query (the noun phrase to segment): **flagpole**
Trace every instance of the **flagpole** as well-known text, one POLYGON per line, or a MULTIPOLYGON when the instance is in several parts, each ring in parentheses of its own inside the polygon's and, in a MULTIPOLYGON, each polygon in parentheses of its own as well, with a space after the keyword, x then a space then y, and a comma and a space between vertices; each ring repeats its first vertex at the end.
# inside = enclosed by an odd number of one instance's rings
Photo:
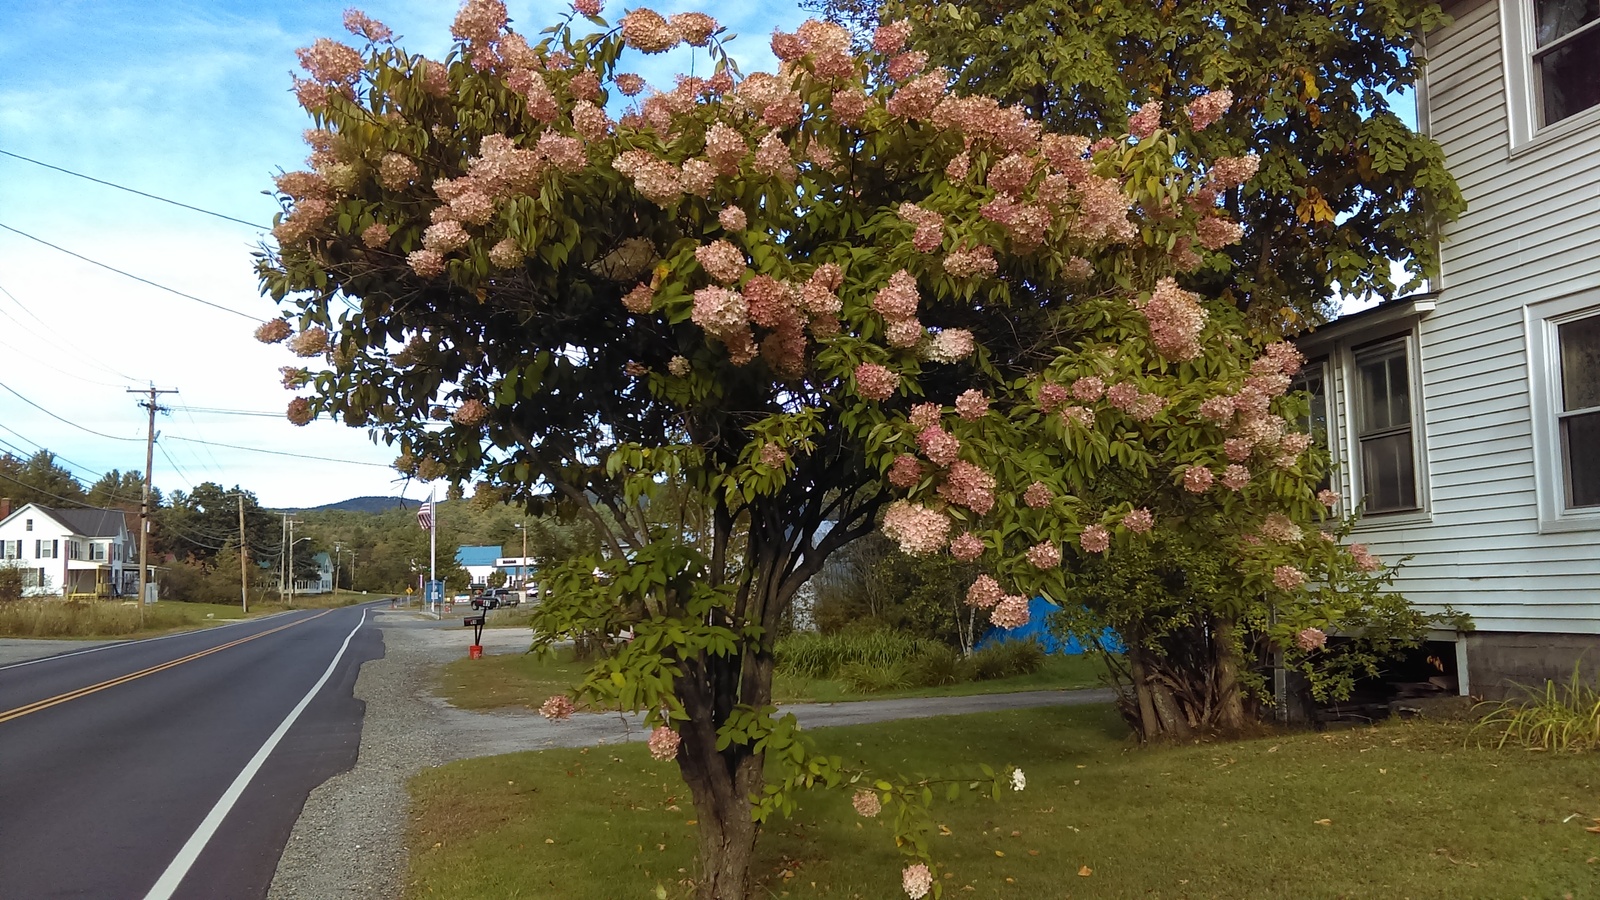
MULTIPOLYGON (((429 507, 432 513, 430 517, 430 561, 429 578, 431 583, 436 580, 435 568, 436 558, 436 540, 438 516, 438 510, 434 500, 434 489, 430 487, 429 507)), ((443 607, 443 598, 441 590, 440 599, 441 611, 443 607)))

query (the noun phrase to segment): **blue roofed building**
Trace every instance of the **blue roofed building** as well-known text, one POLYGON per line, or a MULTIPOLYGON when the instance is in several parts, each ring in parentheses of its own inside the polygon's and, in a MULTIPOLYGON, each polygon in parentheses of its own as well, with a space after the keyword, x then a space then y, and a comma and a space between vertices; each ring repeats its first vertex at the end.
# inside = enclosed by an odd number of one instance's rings
POLYGON ((499 546, 463 546, 458 549, 455 556, 457 564, 470 574, 472 587, 486 587, 490 575, 496 571, 496 563, 503 555, 503 548, 499 546))

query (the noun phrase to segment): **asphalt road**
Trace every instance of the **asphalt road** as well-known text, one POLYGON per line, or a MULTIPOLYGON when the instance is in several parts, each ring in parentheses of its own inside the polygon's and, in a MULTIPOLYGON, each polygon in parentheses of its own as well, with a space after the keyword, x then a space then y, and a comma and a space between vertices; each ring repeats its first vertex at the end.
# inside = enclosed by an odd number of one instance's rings
POLYGON ((381 635, 361 606, 329 611, 299 611, 171 637, 109 645, 84 652, 0 667, 0 900, 47 898, 226 900, 264 897, 291 830, 310 790, 355 763, 365 705, 351 694, 361 663, 384 655, 381 635))

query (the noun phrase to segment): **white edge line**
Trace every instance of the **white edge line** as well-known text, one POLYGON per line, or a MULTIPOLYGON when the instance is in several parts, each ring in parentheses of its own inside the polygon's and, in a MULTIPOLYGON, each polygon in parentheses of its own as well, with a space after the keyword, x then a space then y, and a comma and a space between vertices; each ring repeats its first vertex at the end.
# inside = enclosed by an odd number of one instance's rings
POLYGON ((173 895, 194 863, 258 771, 291 727, 334 672, 354 636, 364 625, 369 610, 363 609, 361 620, 348 635, 321 677, 304 696, 251 759, 220 798, 147 894, 144 900, 167 900, 173 895))
POLYGON ((269 621, 294 610, 286 610, 282 612, 256 618, 229 622, 204 629, 197 629, 153 637, 111 641, 94 647, 4 665, 0 665, 0 671, 63 659, 117 647, 139 645, 179 637, 213 632, 228 627, 269 621))

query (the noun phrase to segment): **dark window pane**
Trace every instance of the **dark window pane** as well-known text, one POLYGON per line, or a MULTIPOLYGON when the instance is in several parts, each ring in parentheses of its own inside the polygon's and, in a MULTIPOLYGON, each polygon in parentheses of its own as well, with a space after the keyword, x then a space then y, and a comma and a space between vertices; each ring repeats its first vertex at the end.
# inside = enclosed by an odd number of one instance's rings
POLYGON ((1562 391, 1562 410, 1574 410, 1600 408, 1600 315, 1558 326, 1562 391))
POLYGON ((1365 434, 1410 424, 1409 376, 1404 349, 1397 348, 1357 358, 1357 377, 1360 383, 1360 411, 1359 433, 1365 434))
POLYGON ((1535 0, 1535 30, 1537 46, 1542 47, 1562 36, 1570 33, 1585 24, 1600 18, 1600 0, 1535 0))
POLYGON ((1600 104, 1600 32, 1600 27, 1592 28, 1552 49, 1535 57, 1543 103, 1543 125, 1552 124, 1600 104))
POLYGON ((1417 508, 1415 474, 1411 434, 1408 432, 1361 440, 1361 453, 1363 490, 1366 512, 1379 512, 1417 508))
POLYGON ((1570 507, 1589 507, 1600 506, 1600 412, 1566 417, 1561 423, 1563 449, 1568 489, 1568 502, 1570 507))

